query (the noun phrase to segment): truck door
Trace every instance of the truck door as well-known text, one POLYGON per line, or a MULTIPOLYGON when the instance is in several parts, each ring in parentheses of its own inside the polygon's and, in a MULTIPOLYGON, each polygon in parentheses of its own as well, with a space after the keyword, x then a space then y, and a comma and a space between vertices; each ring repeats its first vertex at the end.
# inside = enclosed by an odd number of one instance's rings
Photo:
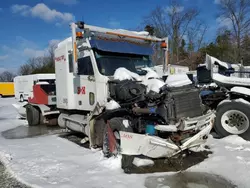
POLYGON ((82 110, 92 111, 94 109, 96 102, 96 84, 95 80, 94 71, 92 64, 91 58, 89 53, 84 53, 84 56, 78 58, 78 76, 76 77, 75 88, 76 86, 77 99, 76 103, 77 109, 82 110))

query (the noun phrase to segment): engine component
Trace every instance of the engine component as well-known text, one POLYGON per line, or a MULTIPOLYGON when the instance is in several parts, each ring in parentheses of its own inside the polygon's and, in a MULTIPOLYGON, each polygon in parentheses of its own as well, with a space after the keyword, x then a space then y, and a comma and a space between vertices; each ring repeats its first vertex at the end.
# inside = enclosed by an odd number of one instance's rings
POLYGON ((146 126, 146 134, 153 135, 155 135, 155 125, 149 124, 147 125, 146 126))
POLYGON ((115 80, 110 82, 109 83, 110 97, 116 101, 120 102, 121 103, 133 102, 138 100, 142 100, 142 97, 145 95, 146 91, 146 86, 142 84, 135 82, 137 81, 128 80, 118 81, 120 80, 115 80))
POLYGON ((202 114, 202 106, 199 93, 199 90, 193 86, 188 86, 184 87, 173 87, 166 89, 168 90, 166 99, 167 103, 168 117, 175 122, 177 122, 180 118, 185 117, 190 117, 190 118, 203 115, 202 114))

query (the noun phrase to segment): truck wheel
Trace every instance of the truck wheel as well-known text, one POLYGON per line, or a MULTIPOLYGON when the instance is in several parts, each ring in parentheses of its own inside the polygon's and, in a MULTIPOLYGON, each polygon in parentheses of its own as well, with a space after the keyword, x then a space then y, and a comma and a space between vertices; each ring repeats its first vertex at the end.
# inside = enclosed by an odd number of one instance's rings
POLYGON ((247 140, 250 140, 250 130, 249 126, 250 120, 250 106, 246 104, 241 102, 231 101, 232 102, 227 102, 223 103, 217 107, 216 117, 215 124, 214 128, 217 133, 219 136, 224 137, 230 135, 238 135, 247 140))
POLYGON ((123 118, 111 118, 113 119, 109 120, 109 124, 107 125, 105 126, 103 134, 104 134, 103 141, 103 150, 104 156, 108 157, 119 154, 120 148, 120 138, 119 131, 133 132, 133 130, 131 126, 125 126, 123 123, 124 119, 125 121, 129 121, 127 119, 123 118), (108 129, 108 125, 109 125, 110 128, 113 134, 114 135, 110 135, 109 134, 108 129), (111 145, 115 145, 116 150, 111 149, 111 145), (112 137, 113 136, 114 140, 110 140, 110 136, 112 137))
POLYGON ((26 114, 29 126, 34 126, 39 124, 40 120, 40 114, 39 110, 32 106, 33 105, 28 105, 26 108, 26 114))
POLYGON ((122 155, 121 167, 124 171, 126 174, 130 174, 133 168, 133 164, 134 156, 124 155, 122 155))
POLYGON ((3 97, 1 93, 0 96, 1 99, 3 97))
POLYGON ((39 124, 44 124, 44 119, 45 119, 41 112, 39 110, 39 124))
POLYGON ((20 95, 20 102, 24 102, 24 99, 22 95, 20 95))

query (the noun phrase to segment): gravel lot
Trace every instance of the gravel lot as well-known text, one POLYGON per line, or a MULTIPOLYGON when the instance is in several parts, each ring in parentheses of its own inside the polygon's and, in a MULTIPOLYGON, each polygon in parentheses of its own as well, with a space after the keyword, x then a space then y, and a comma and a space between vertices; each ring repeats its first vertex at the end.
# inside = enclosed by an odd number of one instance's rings
POLYGON ((11 176, 6 170, 5 172, 5 168, 4 165, 0 162, 0 187, 3 188, 31 188, 21 183, 14 178, 12 177, 11 176))

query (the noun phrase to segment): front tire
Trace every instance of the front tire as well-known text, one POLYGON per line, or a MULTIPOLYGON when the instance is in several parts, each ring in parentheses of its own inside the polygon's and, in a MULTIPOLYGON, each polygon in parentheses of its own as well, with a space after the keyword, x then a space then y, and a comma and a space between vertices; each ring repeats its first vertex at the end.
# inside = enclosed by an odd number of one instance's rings
POLYGON ((104 134, 103 139, 103 150, 104 156, 109 157, 119 154, 120 150, 120 138, 119 131, 132 132, 133 132, 132 126, 125 124, 128 123, 130 122, 126 119, 124 118, 112 118, 111 120, 110 118, 108 125, 105 125, 104 131, 103 134, 104 134), (127 122, 125 123, 124 123, 125 120, 127 122), (115 150, 112 148, 115 147, 115 150), (110 127, 110 131, 108 130, 110 127))
POLYGON ((40 122, 40 114, 39 110, 31 105, 28 105, 26 108, 26 114, 29 126, 35 126, 39 124, 40 122))
POLYGON ((218 106, 217 108, 215 124, 214 128, 218 135, 222 137, 225 137, 229 135, 238 135, 247 140, 250 140, 250 130, 249 126, 250 120, 250 106, 247 104, 240 102, 232 101, 230 102, 225 102, 218 106))
POLYGON ((23 95, 20 95, 20 102, 24 102, 24 100, 23 95))

